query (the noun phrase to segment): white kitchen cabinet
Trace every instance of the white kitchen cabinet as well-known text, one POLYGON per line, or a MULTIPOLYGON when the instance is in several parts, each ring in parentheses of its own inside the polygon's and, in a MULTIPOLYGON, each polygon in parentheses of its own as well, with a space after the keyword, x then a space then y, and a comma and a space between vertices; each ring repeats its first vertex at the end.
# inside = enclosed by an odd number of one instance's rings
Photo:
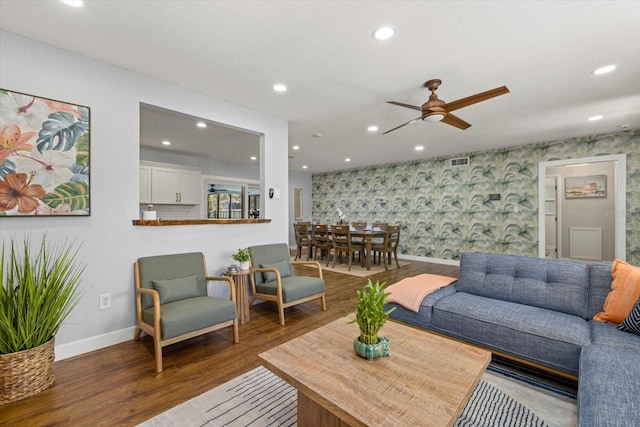
POLYGON ((196 205, 201 203, 201 173, 196 171, 159 167, 150 167, 151 171, 151 203, 160 204, 181 204, 196 205))
POLYGON ((151 167, 141 165, 139 168, 139 181, 140 189, 139 198, 141 204, 145 204, 152 203, 151 192, 151 167))

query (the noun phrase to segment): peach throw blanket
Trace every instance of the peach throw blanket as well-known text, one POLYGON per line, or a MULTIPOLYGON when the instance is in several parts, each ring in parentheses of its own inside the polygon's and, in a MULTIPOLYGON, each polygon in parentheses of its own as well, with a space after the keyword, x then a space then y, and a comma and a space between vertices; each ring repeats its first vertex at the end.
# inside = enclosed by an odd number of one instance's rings
POLYGON ((457 280, 456 278, 430 274, 422 274, 412 277, 406 278, 386 288, 387 292, 391 293, 388 298, 388 302, 393 302, 415 312, 419 311, 420 305, 425 296, 457 280))

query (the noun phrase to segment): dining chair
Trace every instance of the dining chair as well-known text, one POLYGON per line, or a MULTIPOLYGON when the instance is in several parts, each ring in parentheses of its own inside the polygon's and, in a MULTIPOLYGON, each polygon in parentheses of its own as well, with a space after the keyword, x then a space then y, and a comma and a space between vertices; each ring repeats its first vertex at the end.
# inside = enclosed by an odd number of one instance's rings
MULTIPOLYGON (((352 230, 359 231, 365 230, 367 225, 366 221, 355 221, 351 223, 352 230)), ((352 244, 356 246, 364 245, 364 238, 362 237, 352 237, 352 244)), ((363 251, 359 252, 359 261, 363 252, 362 252, 363 251)))
MULTIPOLYGON (((334 267, 339 254, 344 252, 347 256, 348 262, 348 270, 351 271, 352 259, 356 252, 362 253, 364 250, 364 245, 355 243, 352 240, 350 228, 348 225, 332 225, 331 232, 333 243, 334 255, 332 267, 334 267)), ((364 266, 364 257, 360 256, 361 265, 364 266)))
POLYGON ((330 254, 332 247, 329 231, 328 225, 324 224, 313 224, 312 227, 313 242, 314 250, 314 255, 313 260, 316 260, 319 252, 321 260, 323 255, 326 256, 326 265, 328 266, 329 262, 330 254))
POLYGON ((288 244, 284 243, 250 246, 251 266, 250 278, 252 297, 249 303, 251 308, 256 298, 277 303, 280 325, 285 326, 284 312, 285 308, 312 300, 320 300, 321 310, 326 311, 325 288, 321 266, 317 261, 291 261, 288 244), (309 267, 309 275, 295 275, 293 265, 303 265, 309 267))
MULTIPOLYGON (((380 221, 374 221, 372 224, 372 230, 376 230, 377 229, 382 230, 386 230, 389 223, 380 221)), ((384 243, 382 238, 377 238, 377 237, 372 239, 372 245, 380 245, 384 243)), ((373 258, 372 262, 376 262, 376 256, 378 257, 380 256, 380 252, 372 251, 373 253, 373 258)), ((379 262, 379 257, 378 259, 378 264, 379 262)))
POLYGON ((197 252, 141 257, 134 264, 135 301, 137 316, 137 324, 134 340, 138 341, 143 331, 153 337, 157 373, 163 372, 162 351, 163 347, 226 327, 231 327, 234 343, 239 343, 235 288, 233 280, 229 277, 207 276, 204 254, 197 252), (209 282, 224 283, 229 289, 230 298, 209 297, 209 282))
POLYGON ((307 260, 311 259, 313 244, 312 238, 310 234, 311 228, 311 222, 297 222, 293 224, 294 228, 294 232, 297 246, 296 255, 294 260, 302 259, 302 252, 303 248, 307 248, 307 260))
POLYGON ((398 249, 400 240, 401 227, 399 225, 395 225, 391 226, 391 230, 389 232, 389 239, 388 243, 391 251, 387 253, 388 258, 388 262, 391 263, 391 256, 392 254, 398 269, 400 268, 397 253, 398 249))

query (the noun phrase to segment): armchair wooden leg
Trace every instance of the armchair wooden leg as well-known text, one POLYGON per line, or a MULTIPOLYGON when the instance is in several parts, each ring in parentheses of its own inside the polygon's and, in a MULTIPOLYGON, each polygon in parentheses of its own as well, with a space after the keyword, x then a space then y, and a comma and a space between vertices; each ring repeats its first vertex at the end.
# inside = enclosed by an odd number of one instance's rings
POLYGON ((156 336, 155 335, 154 340, 155 357, 156 361, 156 372, 160 374, 163 370, 162 351, 161 337, 156 336))
POLYGON ((323 293, 321 297, 321 307, 322 311, 326 311, 326 303, 325 294, 323 293))
POLYGON ((138 341, 140 338, 141 332, 142 334, 142 329, 138 327, 136 330, 134 337, 134 341, 138 341))
POLYGON ((233 323, 232 330, 233 328, 233 341, 235 344, 239 343, 239 333, 238 322, 237 318, 236 318, 233 323))
POLYGON ((279 317, 280 323, 283 326, 285 326, 284 307, 283 309, 282 305, 278 304, 279 317))

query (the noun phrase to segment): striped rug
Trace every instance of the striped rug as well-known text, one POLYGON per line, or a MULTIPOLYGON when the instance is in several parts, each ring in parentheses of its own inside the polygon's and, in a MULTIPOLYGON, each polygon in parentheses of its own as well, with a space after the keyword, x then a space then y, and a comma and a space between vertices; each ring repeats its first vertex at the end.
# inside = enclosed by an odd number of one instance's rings
MULTIPOLYGON (((265 368, 261 366, 249 372, 165 412, 139 425, 143 427, 162 426, 221 426, 246 427, 297 426, 297 392, 293 387, 265 368)), ((542 420, 528 409, 486 381, 481 380, 469 400, 455 425, 460 427, 475 426, 547 426, 542 420)))

